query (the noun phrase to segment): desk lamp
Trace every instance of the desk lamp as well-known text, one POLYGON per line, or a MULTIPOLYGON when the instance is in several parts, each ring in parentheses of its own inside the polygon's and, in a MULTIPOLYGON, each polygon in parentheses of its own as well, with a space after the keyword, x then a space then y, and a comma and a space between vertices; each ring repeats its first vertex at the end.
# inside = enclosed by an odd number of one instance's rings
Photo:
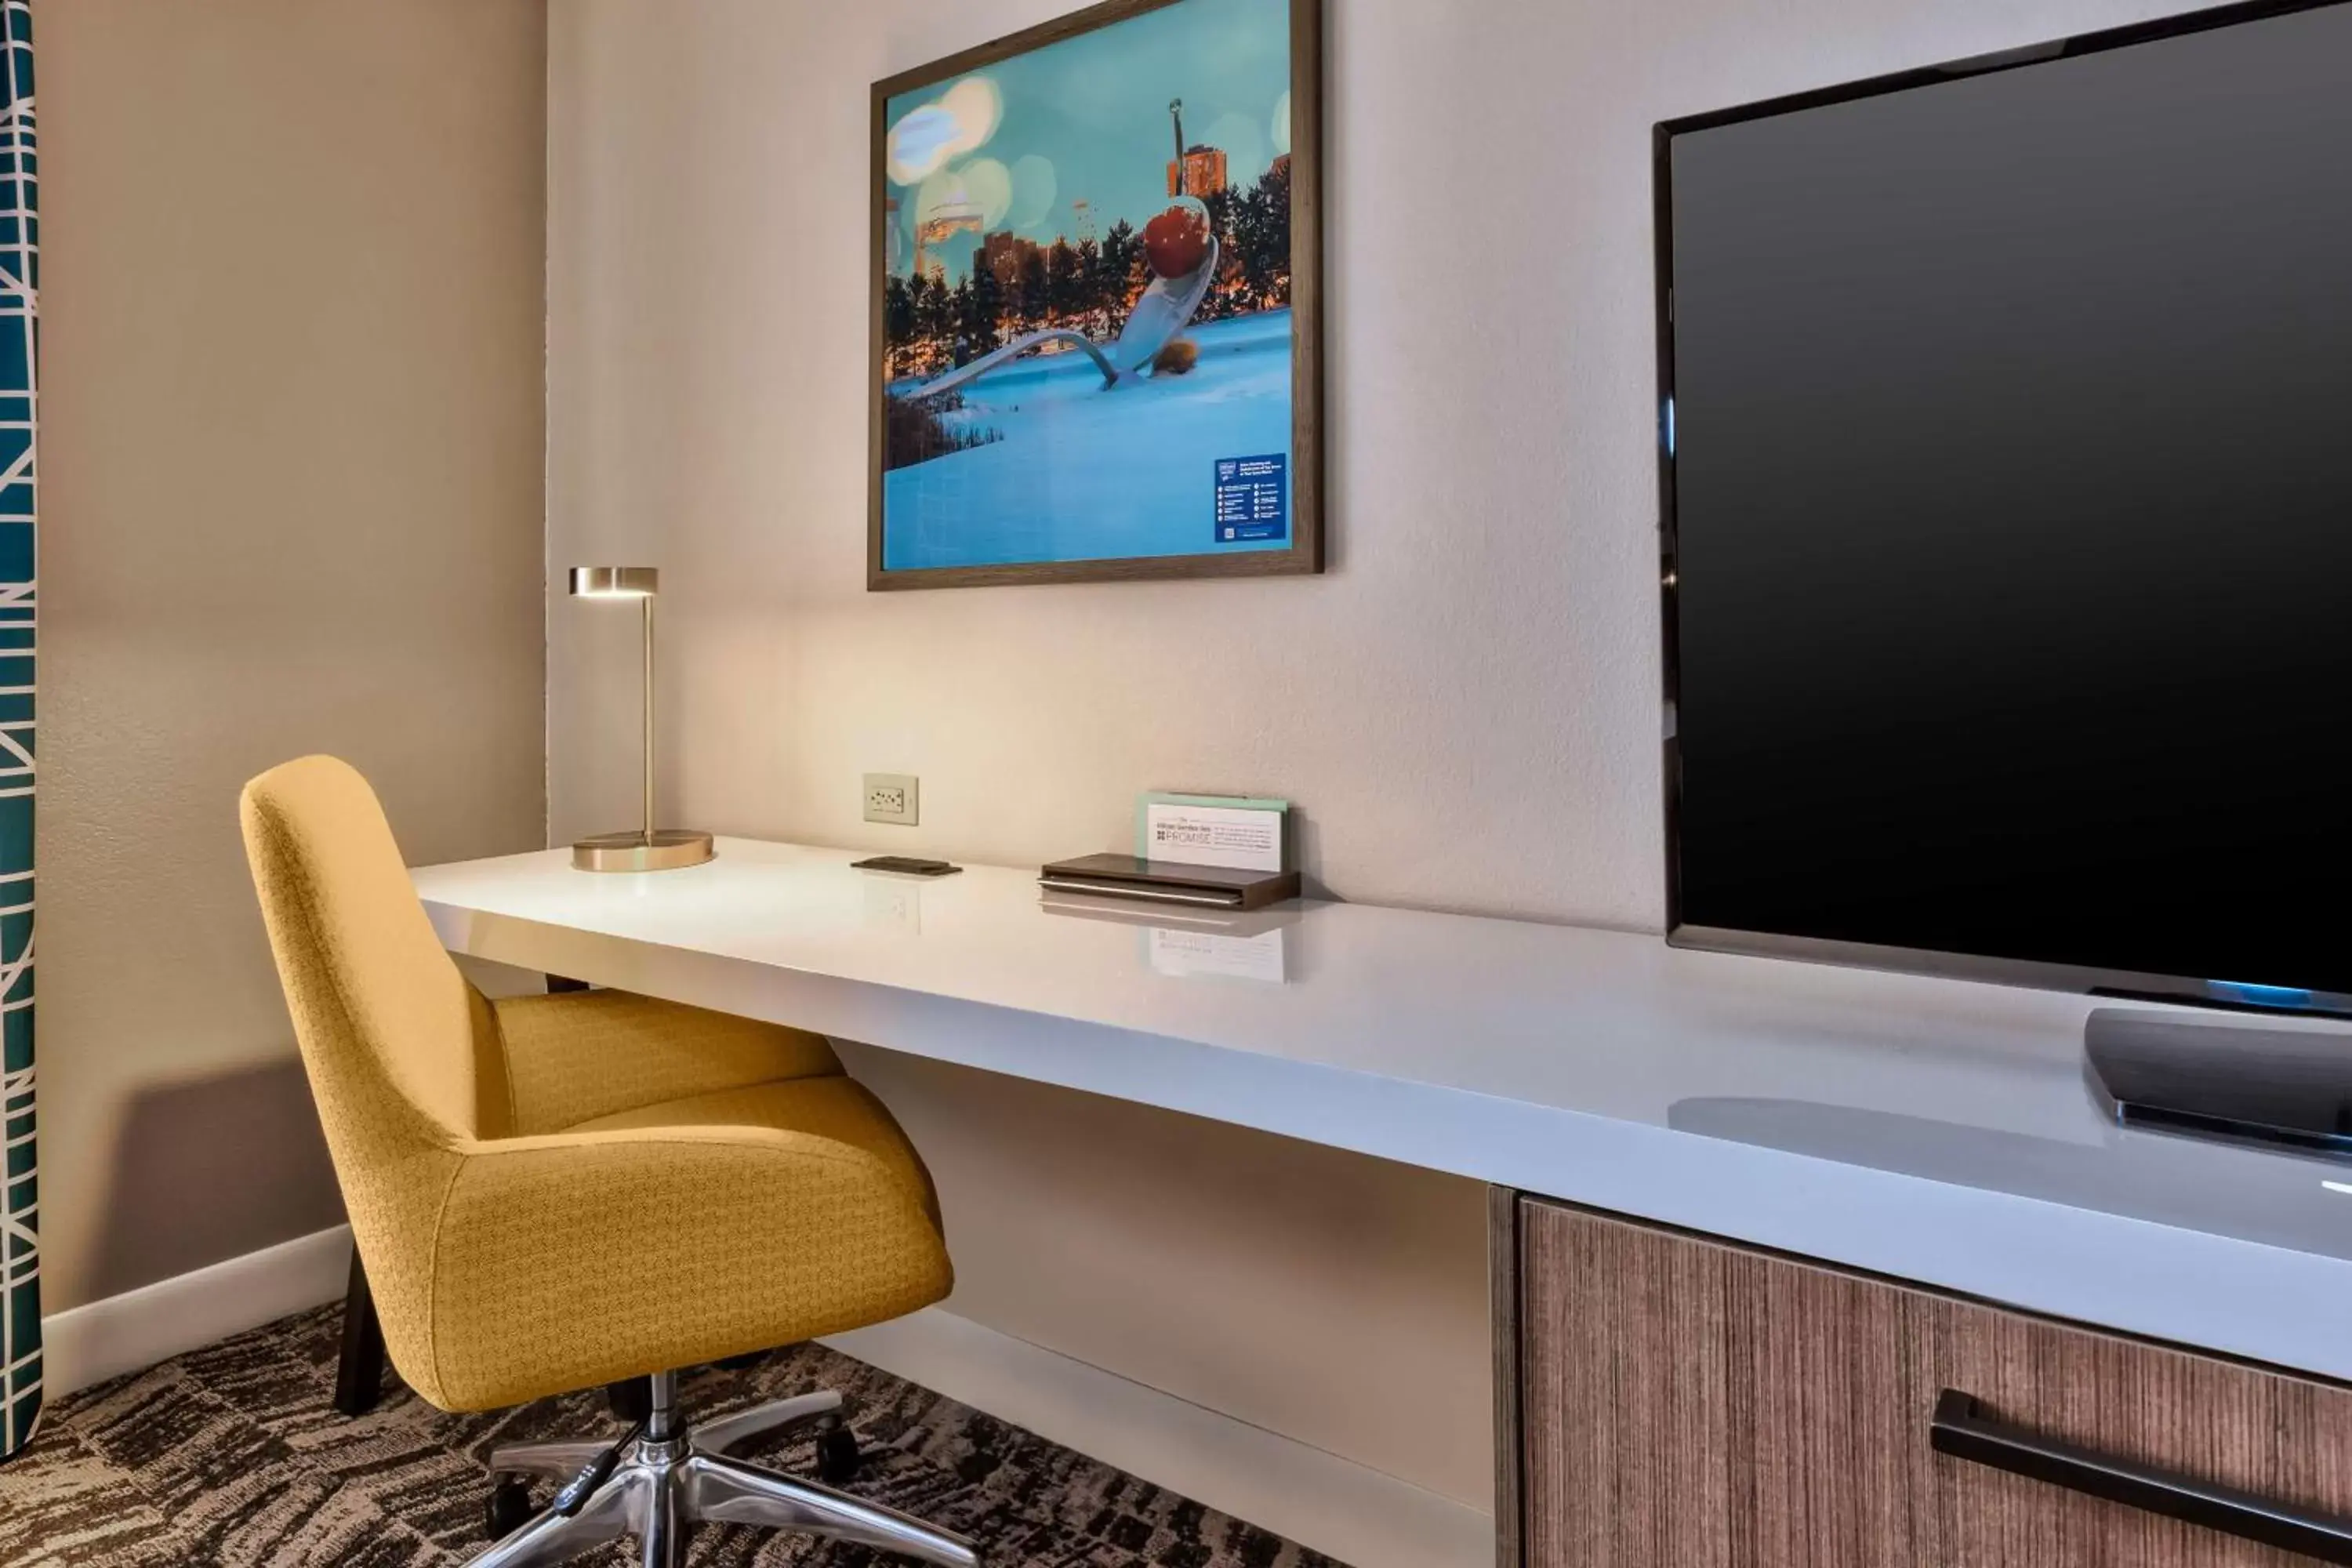
POLYGON ((636 600, 641 603, 643 633, 643 827, 639 830, 599 835, 579 840, 572 846, 574 868, 599 872, 662 870, 698 865, 713 858, 712 835, 696 830, 657 827, 656 812, 655 665, 654 611, 658 584, 657 570, 650 567, 573 566, 569 573, 569 593, 575 597, 602 600, 636 600))

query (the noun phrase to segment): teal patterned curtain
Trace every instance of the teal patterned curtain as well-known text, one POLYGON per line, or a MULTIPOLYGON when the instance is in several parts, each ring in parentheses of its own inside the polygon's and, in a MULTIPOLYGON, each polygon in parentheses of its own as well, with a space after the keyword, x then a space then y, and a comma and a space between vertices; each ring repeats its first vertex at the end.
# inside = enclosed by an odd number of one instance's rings
POLYGON ((13 1453, 31 1436, 42 1401, 34 1091, 34 859, 36 597, 37 264, 37 174, 32 26, 29 0, 5 0, 6 109, 0 125, 0 1125, 5 1125, 5 1186, 0 1186, 0 1458, 13 1453))

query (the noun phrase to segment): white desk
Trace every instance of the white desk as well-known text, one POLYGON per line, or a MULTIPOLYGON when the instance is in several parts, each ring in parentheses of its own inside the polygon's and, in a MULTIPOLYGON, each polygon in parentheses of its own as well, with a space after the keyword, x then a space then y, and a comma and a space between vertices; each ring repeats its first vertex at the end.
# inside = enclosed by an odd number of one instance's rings
POLYGON ((727 839, 709 866, 641 877, 580 874, 559 850, 418 870, 415 885, 452 951, 1325 1143, 1896 1276, 2028 1309, 2352 1379, 2352 1196, 2322 1187, 2345 1166, 2114 1130, 2099 1118, 2079 1073, 2081 997, 1671 950, 1655 936, 1312 902, 1244 923, 1246 936, 1212 944, 1172 915, 1088 916, 1043 909, 1033 872, 983 867, 929 883, 851 870, 848 853, 727 839))

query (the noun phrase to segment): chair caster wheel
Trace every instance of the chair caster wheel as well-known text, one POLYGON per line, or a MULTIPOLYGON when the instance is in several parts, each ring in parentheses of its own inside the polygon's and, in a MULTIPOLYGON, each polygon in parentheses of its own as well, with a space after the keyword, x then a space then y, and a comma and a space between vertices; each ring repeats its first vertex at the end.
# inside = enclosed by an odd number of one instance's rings
POLYGON ((843 1485, 855 1479, 862 1466, 863 1457, 855 1433, 845 1424, 821 1433, 816 1444, 817 1470, 820 1480, 831 1485, 843 1485))
POLYGON ((485 1513, 485 1528, 488 1538, 494 1542, 502 1540, 530 1520, 536 1511, 528 1485, 521 1480, 506 1479, 496 1481, 488 1493, 485 1513))

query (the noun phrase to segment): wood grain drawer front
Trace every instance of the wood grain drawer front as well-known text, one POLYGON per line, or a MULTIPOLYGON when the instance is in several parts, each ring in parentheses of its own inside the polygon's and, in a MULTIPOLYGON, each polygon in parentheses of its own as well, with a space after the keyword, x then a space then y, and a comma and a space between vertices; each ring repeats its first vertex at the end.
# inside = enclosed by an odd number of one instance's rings
POLYGON ((2352 1516, 2352 1392, 1529 1200, 1519 1204, 1521 1521, 1527 1568, 2305 1568, 2315 1560, 1932 1450, 1929 1425, 1944 1390, 1976 1395, 1985 1417, 2022 1431, 2318 1515, 2352 1516))

